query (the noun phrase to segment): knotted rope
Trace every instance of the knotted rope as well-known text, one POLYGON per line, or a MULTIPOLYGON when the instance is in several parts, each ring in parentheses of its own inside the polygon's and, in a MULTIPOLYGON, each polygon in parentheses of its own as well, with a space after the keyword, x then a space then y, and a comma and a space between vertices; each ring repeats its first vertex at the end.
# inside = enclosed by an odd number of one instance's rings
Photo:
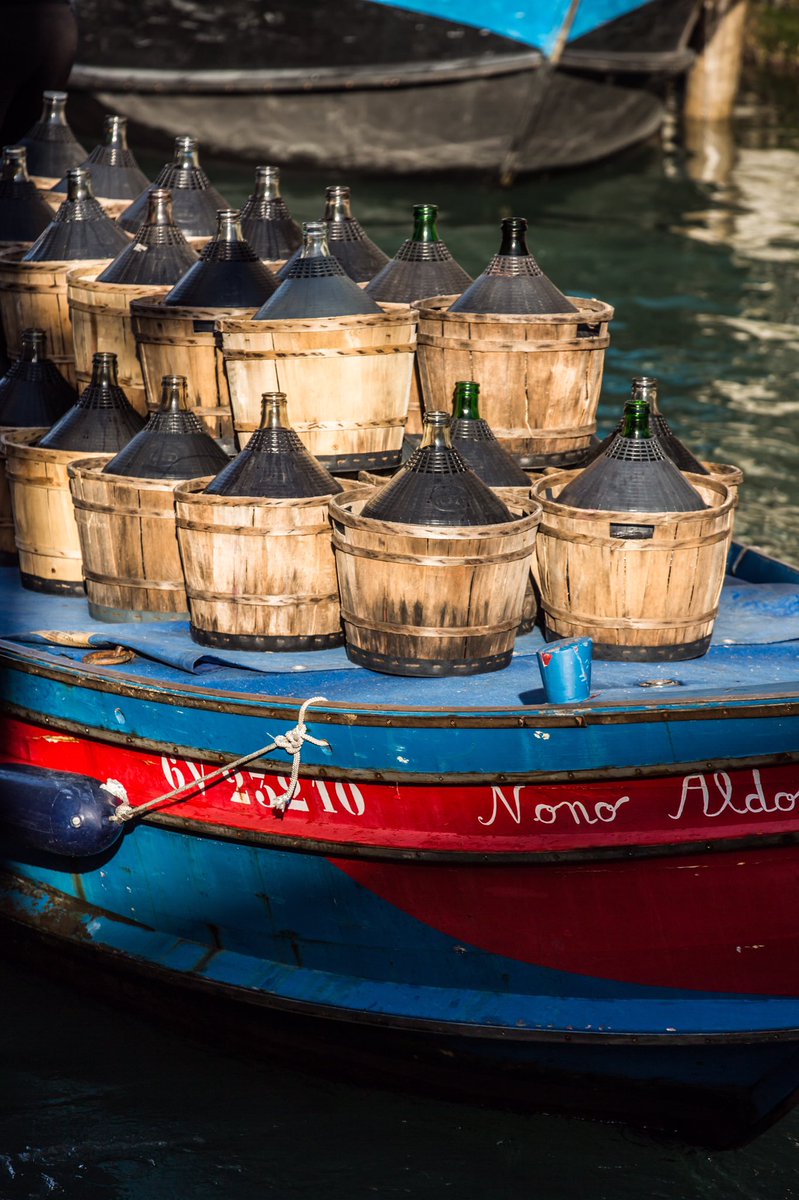
POLYGON ((109 820, 118 823, 127 822, 142 814, 168 802, 175 800, 184 793, 192 792, 228 777, 241 767, 279 748, 292 755, 292 765, 289 783, 281 795, 275 798, 272 805, 277 814, 282 816, 298 790, 302 747, 306 741, 321 747, 329 747, 329 742, 315 737, 308 733, 305 718, 307 710, 313 704, 326 702, 327 697, 317 696, 304 701, 300 709, 297 724, 282 734, 276 735, 270 743, 219 768, 201 780, 194 779, 147 802, 134 806, 129 803, 124 789, 118 782, 109 780, 103 787, 122 800, 109 820))

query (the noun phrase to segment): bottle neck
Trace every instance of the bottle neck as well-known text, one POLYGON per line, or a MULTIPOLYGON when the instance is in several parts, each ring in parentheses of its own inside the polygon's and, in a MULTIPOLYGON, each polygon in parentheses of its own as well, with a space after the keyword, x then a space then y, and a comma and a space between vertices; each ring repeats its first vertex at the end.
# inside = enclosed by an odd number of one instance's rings
POLYGON ((67 172, 67 200, 72 201, 84 201, 93 198, 93 192, 90 173, 82 168, 70 168, 67 172))
POLYGON ((161 397, 159 407, 159 412, 178 413, 187 408, 187 378, 182 376, 173 375, 162 377, 161 397))
POLYGON ((117 358, 116 354, 108 352, 94 354, 93 363, 92 378, 91 382, 93 386, 98 387, 112 388, 117 386, 117 358))
POLYGON ((104 143, 106 147, 120 151, 127 151, 127 134, 126 132, 127 122, 126 118, 115 116, 106 116, 104 124, 104 143))
POLYGON ((18 183, 28 182, 29 178, 27 170, 27 156, 24 148, 4 148, 3 153, 1 176, 3 180, 18 183))
POLYGON ((303 225, 304 242, 301 254, 301 258, 329 257, 329 250, 326 227, 322 222, 304 223, 303 225))
POLYGON ((146 226, 174 226, 173 200, 171 192, 167 189, 156 189, 149 192, 148 211, 146 221, 146 226))
POLYGON ((351 195, 349 187, 332 187, 327 189, 324 217, 325 222, 337 222, 352 219, 351 204, 351 195))
POLYGON ((175 163, 180 169, 189 170, 199 168, 199 161, 197 143, 196 139, 185 137, 176 138, 174 158, 175 163))
POLYGON ((275 167, 256 167, 254 197, 262 201, 276 200, 281 198, 279 169, 275 167))
POLYGON ((527 220, 520 218, 507 218, 501 223, 502 237, 500 248, 498 253, 502 256, 513 257, 530 257, 526 241, 527 220))
POLYGON ((67 93, 63 92, 45 91, 43 95, 43 107, 41 121, 53 125, 67 126, 65 112, 67 93))
POLYGON ((658 399, 658 388, 657 379, 653 377, 638 377, 633 379, 631 391, 631 399, 636 401, 643 400, 649 404, 651 414, 659 414, 658 399))
POLYGON ((261 429, 288 429, 287 400, 285 393, 277 392, 271 392, 262 394, 261 429))
POLYGON ((453 419, 464 419, 479 420, 479 383, 462 381, 455 384, 453 412, 453 419))
POLYGON ((41 330, 24 330, 21 335, 20 354, 20 360, 27 362, 38 362, 45 358, 45 333, 41 330))
POLYGON ((412 241, 426 243, 432 243, 440 241, 437 229, 437 207, 433 205, 417 205, 413 209, 414 223, 412 241))
POLYGON ((452 449, 449 414, 441 412, 432 412, 425 415, 425 419, 423 436, 420 445, 420 449, 428 447, 447 448, 452 449))
POLYGON ((625 404, 622 429, 622 437, 639 440, 651 438, 649 402, 644 399, 632 399, 625 404))
POLYGON ((236 210, 218 210, 217 215, 217 231, 214 239, 216 243, 238 243, 244 241, 240 220, 240 213, 236 210))

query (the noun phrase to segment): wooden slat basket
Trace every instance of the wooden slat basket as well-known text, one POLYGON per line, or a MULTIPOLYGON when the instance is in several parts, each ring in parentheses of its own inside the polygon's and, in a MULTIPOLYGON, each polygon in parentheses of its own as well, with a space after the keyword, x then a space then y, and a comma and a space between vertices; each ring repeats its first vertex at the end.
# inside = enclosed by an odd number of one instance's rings
POLYGON ((131 307, 132 320, 145 387, 148 407, 151 411, 157 409, 160 400, 162 376, 170 374, 184 375, 188 382, 188 406, 198 417, 212 436, 224 442, 233 443, 233 422, 228 385, 221 358, 217 351, 214 331, 215 321, 221 316, 251 316, 255 310, 232 309, 228 310, 167 306, 161 300, 133 300, 131 307))
POLYGON ((552 473, 533 486, 532 495, 544 508, 537 541, 535 565, 547 638, 593 637, 595 657, 641 661, 679 660, 701 656, 708 648, 719 603, 732 531, 735 497, 725 484, 701 475, 686 475, 709 507, 704 510, 678 513, 610 512, 581 509, 559 504, 556 498, 577 472, 552 473), (650 526, 653 535, 645 539, 623 537, 627 526, 650 526))
POLYGON ((737 506, 740 489, 744 481, 744 471, 736 465, 720 463, 709 461, 705 461, 701 464, 708 470, 710 478, 726 485, 731 491, 737 506))
POLYGON ((602 301, 569 297, 578 312, 544 315, 489 315, 447 312, 455 296, 420 301, 417 356, 425 410, 450 410, 456 381, 473 380, 480 384, 480 411, 504 447, 517 457, 523 467, 563 466, 581 461, 596 430, 596 417, 613 308, 602 301))
POLYGON ((98 260, 24 263, 20 261, 25 251, 17 249, 0 254, 0 315, 9 352, 16 355, 22 330, 28 328, 41 328, 47 334, 47 355, 72 386, 77 388, 77 380, 72 330, 67 291, 67 275, 76 269, 102 271, 111 259, 98 260))
POLYGON ((176 531, 174 493, 179 481, 171 480, 134 478, 103 473, 103 468, 113 455, 100 458, 79 458, 69 465, 68 472, 81 549, 90 614, 96 619, 109 622, 126 621, 148 622, 185 619, 189 614, 176 531))
POLYGON ((113 352, 117 355, 119 383, 133 407, 145 417, 148 411, 145 386, 138 355, 130 308, 133 300, 159 298, 170 290, 169 286, 118 284, 98 282, 97 275, 102 273, 101 269, 86 269, 82 267, 69 272, 67 277, 68 301, 72 324, 76 374, 79 391, 83 390, 91 380, 93 354, 100 352, 113 352))
POLYGON ((374 489, 360 488, 332 498, 330 507, 343 621, 349 657, 358 664, 386 673, 414 676, 468 675, 501 669, 509 664, 522 615, 541 507, 537 504, 511 524, 467 527, 416 526, 363 518, 359 513, 374 489))
POLYGON ((268 391, 284 391, 288 397, 288 418, 305 445, 331 471, 353 472, 399 465, 410 399, 416 340, 417 313, 409 307, 394 305, 382 313, 302 320, 259 321, 222 319, 217 323, 218 338, 229 384, 234 423, 241 448, 259 426, 261 394, 268 391))
POLYGON ((32 590, 53 593, 84 595, 84 587, 80 543, 69 487, 68 466, 81 452, 41 448, 35 445, 47 430, 41 429, 17 429, 3 435, 1 441, 6 454, 6 471, 13 507, 16 540, 22 583, 32 590))
POLYGON ((204 645, 252 650, 316 650, 342 644, 343 638, 328 508, 329 495, 296 499, 274 499, 204 495, 209 478, 184 483, 176 491, 177 527, 191 615, 191 636, 204 645))
POLYGON ((65 193, 56 193, 53 189, 58 185, 61 177, 50 177, 34 175, 30 175, 29 178, 35 185, 54 212, 57 211, 63 201, 66 197, 65 193))
MULTIPOLYGON (((12 436, 21 432, 20 427, 14 426, 0 426, 0 565, 10 565, 17 562, 18 557, 15 537, 13 512, 10 489, 6 471, 6 447, 2 437, 7 434, 12 436)), ((26 427, 24 433, 31 432, 40 437, 46 432, 46 428, 26 427)))
MULTIPOLYGON (((491 489, 510 509, 514 514, 521 515, 534 511, 536 505, 531 501, 529 488, 518 487, 497 487, 491 489)), ((531 571, 527 578, 521 621, 517 633, 521 635, 530 632, 534 627, 538 610, 537 596, 531 571)), ((382 476, 368 472, 359 472, 358 482, 375 487, 383 487, 391 476, 382 476)))

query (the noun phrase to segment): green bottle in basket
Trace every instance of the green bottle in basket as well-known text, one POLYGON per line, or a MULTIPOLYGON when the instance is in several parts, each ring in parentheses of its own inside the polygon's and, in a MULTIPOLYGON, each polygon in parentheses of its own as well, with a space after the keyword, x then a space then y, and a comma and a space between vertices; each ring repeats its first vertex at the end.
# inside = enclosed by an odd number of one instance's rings
MULTIPOLYGON (((625 404, 622 430, 599 456, 562 490, 557 498, 560 503, 573 507, 603 511, 658 513, 696 511, 707 507, 700 495, 666 454, 651 429, 649 400, 637 393, 625 404)), ((642 539, 652 537, 652 526, 620 525, 613 536, 642 539)))

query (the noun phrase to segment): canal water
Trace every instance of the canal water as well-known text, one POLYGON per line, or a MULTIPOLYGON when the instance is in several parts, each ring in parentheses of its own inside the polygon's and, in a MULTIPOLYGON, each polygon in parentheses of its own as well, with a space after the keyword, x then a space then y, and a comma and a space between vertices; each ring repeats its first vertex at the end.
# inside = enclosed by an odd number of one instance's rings
MULTIPOLYGON (((713 1153, 617 1126, 541 1114, 525 1116, 349 1084, 346 1080, 225 1052, 193 1032, 191 1012, 175 1012, 169 1030, 141 1003, 136 1010, 81 994, 27 966, 4 967, 0 990, 0 1200, 190 1200, 300 1197, 327 1200, 391 1197, 524 1200, 791 1200, 799 1195, 799 1109, 744 1149, 713 1153)), ((681 438, 701 457, 740 464, 747 474, 737 523, 739 537, 796 561, 799 526, 799 284, 799 127, 793 106, 762 94, 743 94, 732 135, 639 149, 614 162, 552 178, 521 182, 507 193, 472 180, 353 181, 355 214, 388 253, 408 234, 411 203, 438 202, 441 233, 467 270, 477 273, 497 246, 499 220, 506 215, 528 216, 531 246, 546 271, 564 291, 601 297, 616 307, 600 417, 605 429, 614 424, 633 375, 647 373, 660 378, 664 410, 681 438)), ((284 193, 298 218, 318 217, 324 185, 342 179, 285 173, 284 193)), ((207 162, 214 181, 233 203, 248 192, 250 171, 207 162)))

